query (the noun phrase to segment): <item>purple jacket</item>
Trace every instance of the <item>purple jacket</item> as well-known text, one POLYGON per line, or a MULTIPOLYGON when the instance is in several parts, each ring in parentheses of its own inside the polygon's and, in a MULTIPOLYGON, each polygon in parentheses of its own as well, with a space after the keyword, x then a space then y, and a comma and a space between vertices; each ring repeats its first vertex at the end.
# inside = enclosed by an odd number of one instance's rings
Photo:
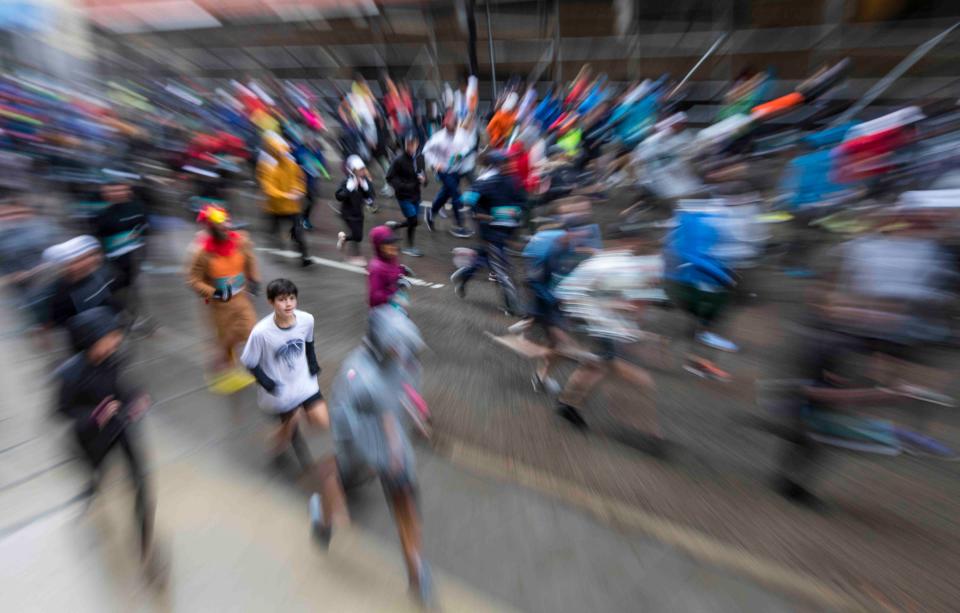
POLYGON ((372 308, 389 303, 391 299, 398 289, 398 282, 402 274, 402 269, 396 258, 387 259, 382 253, 382 245, 395 239, 392 231, 389 227, 382 225, 374 228, 370 231, 369 235, 375 254, 368 266, 368 304, 372 308))

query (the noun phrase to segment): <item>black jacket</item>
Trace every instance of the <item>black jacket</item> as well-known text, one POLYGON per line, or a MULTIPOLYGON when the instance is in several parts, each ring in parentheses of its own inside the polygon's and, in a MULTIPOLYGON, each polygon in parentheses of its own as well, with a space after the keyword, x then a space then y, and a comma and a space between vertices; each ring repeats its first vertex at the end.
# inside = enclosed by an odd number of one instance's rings
POLYGON ((425 175, 423 156, 413 156, 404 151, 392 163, 387 173, 386 180, 393 189, 398 200, 411 201, 419 205, 421 198, 421 184, 417 173, 425 175))
POLYGON ((369 202, 372 202, 374 197, 372 182, 367 181, 367 188, 363 189, 358 181, 353 190, 348 190, 348 183, 350 178, 343 181, 335 194, 336 199, 341 203, 341 216, 345 219, 362 219, 364 216, 364 205, 369 202))
POLYGON ((50 318, 55 325, 63 325, 72 317, 84 311, 99 306, 109 306, 119 313, 121 305, 113 293, 117 290, 115 272, 111 266, 106 263, 84 279, 74 282, 63 277, 54 284, 50 304, 50 318))
POLYGON ((127 202, 112 204, 101 212, 97 217, 95 221, 96 236, 101 242, 108 257, 112 257, 114 250, 142 245, 143 236, 147 229, 147 220, 146 211, 140 202, 133 200, 127 202))
POLYGON ((101 461, 130 423, 128 412, 138 394, 137 390, 121 376, 121 361, 115 356, 98 365, 91 364, 84 353, 79 353, 62 365, 56 372, 60 384, 57 411, 74 422, 74 430, 81 447, 95 465, 101 461), (98 407, 112 399, 122 404, 120 410, 102 426, 97 422, 95 415, 98 407))

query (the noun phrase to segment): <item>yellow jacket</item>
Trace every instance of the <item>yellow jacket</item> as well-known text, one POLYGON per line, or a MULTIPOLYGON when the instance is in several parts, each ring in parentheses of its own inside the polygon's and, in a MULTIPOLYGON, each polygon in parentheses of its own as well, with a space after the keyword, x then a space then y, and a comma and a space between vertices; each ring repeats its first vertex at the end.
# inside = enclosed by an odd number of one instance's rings
POLYGON ((266 197, 265 209, 268 213, 276 215, 292 215, 301 213, 301 197, 305 194, 306 188, 304 173, 288 154, 274 155, 272 160, 267 158, 261 159, 257 166, 257 177, 261 188, 266 197), (297 194, 297 198, 291 198, 290 193, 297 194))

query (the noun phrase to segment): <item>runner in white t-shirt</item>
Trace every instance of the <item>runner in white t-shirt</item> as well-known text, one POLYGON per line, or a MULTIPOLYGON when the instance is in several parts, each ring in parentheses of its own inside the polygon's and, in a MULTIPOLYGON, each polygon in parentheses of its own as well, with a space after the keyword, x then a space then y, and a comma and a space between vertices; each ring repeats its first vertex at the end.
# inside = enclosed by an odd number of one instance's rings
POLYGON ((302 440, 297 435, 301 408, 311 424, 325 429, 329 427, 327 405, 320 391, 317 376, 320 370, 316 357, 314 343, 314 317, 297 309, 298 289, 292 281, 285 279, 275 279, 267 286, 266 295, 275 312, 256 323, 250 335, 240 360, 252 373, 260 386, 258 401, 262 409, 275 416, 281 423, 274 435, 274 454, 282 454, 292 442, 300 460, 305 466, 311 462, 302 440))

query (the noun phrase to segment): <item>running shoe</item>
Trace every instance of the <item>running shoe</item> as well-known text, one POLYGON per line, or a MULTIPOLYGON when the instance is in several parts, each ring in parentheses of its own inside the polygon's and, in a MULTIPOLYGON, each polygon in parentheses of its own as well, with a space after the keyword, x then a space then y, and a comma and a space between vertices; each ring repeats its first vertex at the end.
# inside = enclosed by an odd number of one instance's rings
POLYGON ((417 584, 416 597, 424 608, 431 609, 435 606, 434 597, 434 592, 432 572, 430 565, 420 557, 418 557, 417 566, 417 571, 418 579, 417 584))
POLYGON ((955 461, 960 457, 955 450, 951 449, 934 438, 915 432, 901 428, 895 426, 895 433, 905 452, 911 455, 923 457, 929 457, 946 460, 955 461))
POLYGON ((557 381, 551 377, 540 378, 538 374, 535 373, 530 380, 535 391, 539 393, 543 392, 551 396, 557 396, 561 392, 561 388, 557 381))
POLYGON ((301 260, 301 266, 305 268, 313 265, 313 261, 310 257, 306 257, 301 260))
POLYGON ((414 247, 408 247, 401 249, 401 254, 411 257, 421 257, 425 254, 419 249, 414 247))
POLYGON ((342 250, 344 244, 346 240, 346 233, 342 231, 341 230, 338 234, 337 247, 338 250, 342 250))
POLYGON ((395 220, 390 220, 386 222, 385 222, 384 226, 385 225, 391 229, 395 229, 402 223, 395 220))
POLYGON ((952 398, 948 396, 921 386, 910 384, 904 384, 897 387, 895 391, 900 394, 907 397, 925 402, 947 407, 955 407, 956 403, 952 398))
POLYGON ((439 217, 442 219, 446 219, 450 216, 447 212, 447 207, 445 206, 439 210, 439 217))
POLYGON ((521 334, 527 330, 533 325, 534 321, 532 318, 527 318, 519 321, 515 323, 508 327, 508 332, 512 334, 521 334))
POLYGON ((898 455, 904 450, 898 446, 894 446, 881 442, 876 442, 868 440, 857 440, 845 437, 813 432, 809 434, 811 440, 827 445, 856 452, 878 454, 876 455, 894 456, 898 455))
POLYGON ((731 375, 725 371, 710 363, 688 363, 683 366, 684 370, 699 377, 726 383, 732 380, 731 375))
POLYGON ((471 237, 473 234, 473 232, 462 227, 455 227, 450 230, 450 233, 454 236, 458 238, 465 239, 471 237))
POLYGON ((315 493, 310 497, 308 506, 310 516, 312 533, 314 540, 325 550, 329 549, 329 545, 332 535, 332 527, 325 524, 323 514, 320 493, 315 493))
POLYGON ((255 379, 249 372, 244 369, 238 368, 234 368, 217 374, 207 380, 208 388, 211 393, 222 395, 230 395, 239 391, 249 386, 254 383, 255 379))
POLYGON ((732 352, 737 352, 739 348, 735 343, 711 332, 700 332, 696 337, 699 342, 707 346, 721 351, 732 352))
POLYGON ((450 280, 453 285, 456 295, 462 299, 466 297, 466 288, 467 280, 465 277, 468 269, 465 267, 460 268, 451 275, 450 280))
POLYGON ((302 222, 302 228, 308 231, 313 231, 314 227, 310 221, 305 219, 302 222))
POLYGON ((429 231, 434 232, 435 228, 433 215, 431 206, 424 208, 424 221, 429 231))
POLYGON ((808 490, 791 479, 784 477, 778 477, 774 483, 774 487, 775 491, 786 499, 791 502, 808 508, 815 511, 821 511, 825 510, 825 506, 821 499, 808 490))
POLYGON ((556 414, 567 421, 576 428, 580 430, 583 430, 587 428, 587 424, 581 413, 575 408, 562 402, 557 405, 556 414))

